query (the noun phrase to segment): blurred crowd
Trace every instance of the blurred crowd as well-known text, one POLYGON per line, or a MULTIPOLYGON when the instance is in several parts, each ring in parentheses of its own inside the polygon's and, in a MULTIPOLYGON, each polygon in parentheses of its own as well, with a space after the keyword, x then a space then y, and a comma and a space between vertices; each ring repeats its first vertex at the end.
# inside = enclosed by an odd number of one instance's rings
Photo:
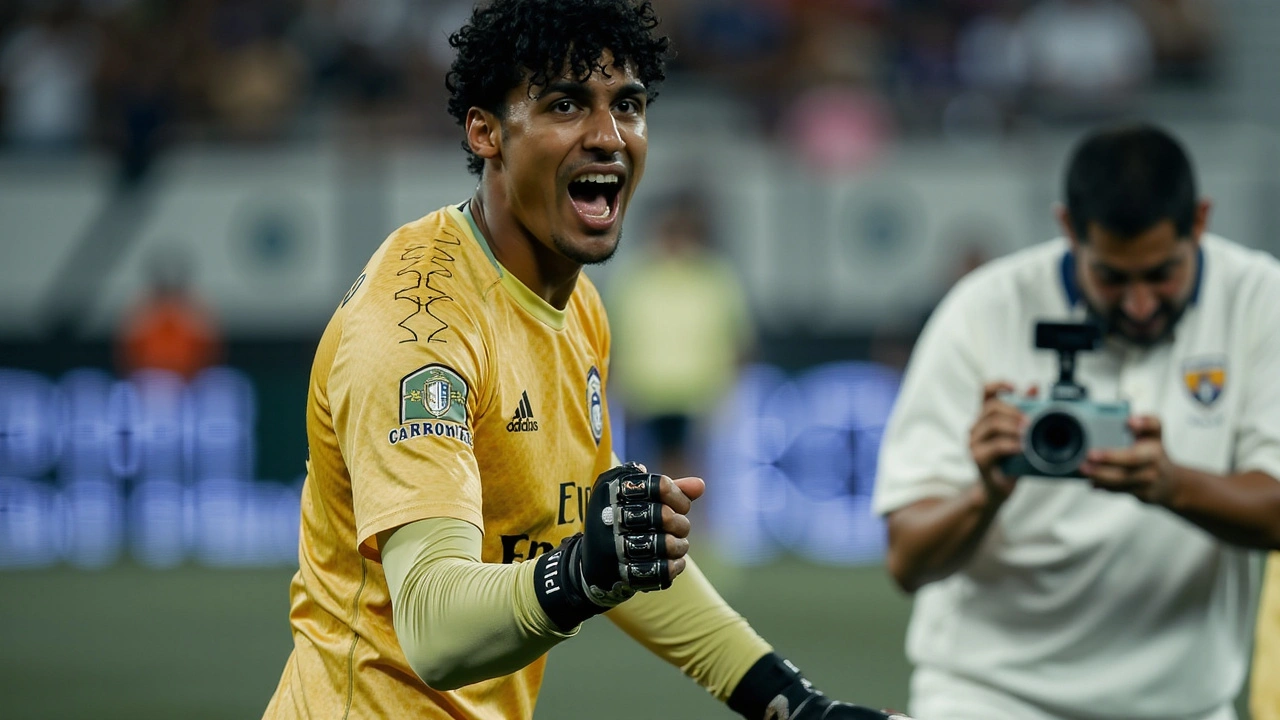
MULTIPOLYGON (((1216 0, 656 0, 656 6, 677 49, 668 86, 673 94, 686 89, 735 103, 757 132, 795 138, 803 146, 820 146, 825 162, 854 163, 883 140, 900 135, 1015 132, 1023 122, 1112 114, 1146 87, 1210 84, 1218 67, 1222 8, 1216 0)), ((0 135, 9 149, 109 146, 140 166, 162 145, 177 138, 258 142, 373 129, 378 137, 452 137, 453 127, 444 110, 443 76, 452 55, 446 37, 465 21, 473 0, 0 0, 0 135)))

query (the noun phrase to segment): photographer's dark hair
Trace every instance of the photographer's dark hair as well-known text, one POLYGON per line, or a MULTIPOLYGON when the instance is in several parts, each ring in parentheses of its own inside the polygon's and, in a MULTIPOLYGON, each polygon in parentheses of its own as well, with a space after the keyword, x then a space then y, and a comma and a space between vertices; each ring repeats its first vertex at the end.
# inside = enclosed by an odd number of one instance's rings
POLYGON ((1150 124, 1134 124, 1109 128, 1090 134, 1075 148, 1066 175, 1066 205, 1071 224, 1080 240, 1086 241, 1089 223, 1096 223, 1111 232, 1127 238, 1136 236, 1165 219, 1172 221, 1180 238, 1191 233, 1198 199, 1195 176, 1189 157, 1180 143, 1168 132, 1150 124))
MULTIPOLYGON (((665 62, 670 40, 652 34, 658 20, 650 3, 631 0, 496 0, 475 8, 469 22, 449 38, 450 45, 458 51, 444 83, 451 94, 447 110, 457 123, 463 126, 469 108, 476 107, 503 115, 505 95, 513 88, 525 83, 527 71, 531 85, 544 85, 558 77, 567 69, 572 76, 583 81, 598 69, 598 59, 607 48, 619 64, 631 62, 651 101, 657 96, 656 86, 665 78, 665 62)), ((480 176, 484 167, 483 159, 473 155, 464 139, 470 172, 480 176)))

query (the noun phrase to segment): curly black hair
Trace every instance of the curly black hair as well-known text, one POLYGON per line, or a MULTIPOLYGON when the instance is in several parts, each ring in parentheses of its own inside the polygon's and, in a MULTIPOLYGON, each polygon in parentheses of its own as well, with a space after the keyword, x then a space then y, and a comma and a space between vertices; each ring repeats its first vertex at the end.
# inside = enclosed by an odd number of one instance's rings
MULTIPOLYGON (((450 93, 448 111, 459 125, 464 125, 468 110, 475 106, 502 115, 507 92, 528 80, 529 86, 544 85, 562 75, 566 71, 579 80, 585 80, 599 68, 599 59, 605 50, 611 51, 617 63, 630 63, 647 89, 650 102, 657 96, 657 86, 664 78, 669 38, 652 34, 659 21, 649 1, 619 0, 497 0, 475 8, 469 22, 449 37, 449 44, 458 51, 444 82, 450 93)), ((477 176, 483 172, 484 159, 474 155, 465 139, 462 144, 468 155, 468 169, 477 176)))

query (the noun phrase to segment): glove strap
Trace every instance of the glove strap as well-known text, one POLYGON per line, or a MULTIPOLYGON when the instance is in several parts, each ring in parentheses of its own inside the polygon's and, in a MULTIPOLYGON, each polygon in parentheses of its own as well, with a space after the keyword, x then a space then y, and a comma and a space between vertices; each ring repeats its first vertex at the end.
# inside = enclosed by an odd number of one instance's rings
POLYGON ((538 602, 551 621, 563 632, 569 632, 586 620, 609 609, 591 601, 585 592, 581 572, 582 565, 580 556, 583 537, 580 533, 565 539, 555 551, 539 556, 535 562, 535 591, 538 602))
POLYGON ((747 672, 734 689, 727 702, 731 709, 749 720, 789 720, 808 702, 825 699, 800 672, 794 665, 775 653, 769 653, 756 662, 747 672))

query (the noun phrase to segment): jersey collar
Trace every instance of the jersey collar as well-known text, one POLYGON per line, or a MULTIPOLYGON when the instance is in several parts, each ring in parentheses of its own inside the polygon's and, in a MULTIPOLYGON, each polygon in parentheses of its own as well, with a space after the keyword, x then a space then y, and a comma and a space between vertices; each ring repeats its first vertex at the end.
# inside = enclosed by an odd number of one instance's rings
POLYGON ((566 312, 556 308, 537 295, 511 273, 506 271, 494 254, 487 239, 479 229, 470 206, 469 199, 456 208, 465 217, 471 233, 499 274, 500 282, 517 303, 536 318, 553 329, 560 330, 564 328, 566 323, 566 312))
MULTIPOLYGON (((1068 306, 1074 308, 1081 300, 1081 293, 1076 281, 1076 263, 1074 254, 1069 247, 1063 255, 1060 265, 1060 278, 1068 306)), ((1203 243, 1202 241, 1197 250, 1197 273, 1189 304, 1196 304, 1200 295, 1205 269, 1205 261, 1203 243)))

